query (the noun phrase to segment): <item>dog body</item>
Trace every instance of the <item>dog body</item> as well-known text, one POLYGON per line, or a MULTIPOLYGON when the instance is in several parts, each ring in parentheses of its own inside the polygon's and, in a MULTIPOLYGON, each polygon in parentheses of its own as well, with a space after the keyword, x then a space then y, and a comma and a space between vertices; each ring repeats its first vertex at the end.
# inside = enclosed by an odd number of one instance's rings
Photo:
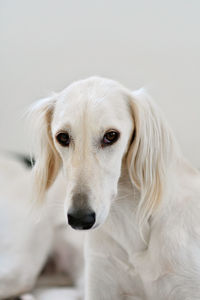
POLYGON ((140 197, 140 193, 133 188, 129 178, 121 177, 119 183, 123 188, 119 188, 119 193, 115 203, 112 207, 106 223, 100 228, 92 232, 88 233, 88 238, 86 255, 87 275, 87 282, 88 286, 86 299, 120 299, 146 299, 150 300, 161 299, 199 299, 200 291, 199 284, 200 268, 199 253, 200 255, 199 232, 199 180, 195 171, 189 168, 186 163, 182 170, 173 175, 171 179, 172 183, 171 197, 174 197, 173 192, 178 189, 179 193, 170 208, 168 201, 173 200, 167 197, 165 201, 154 219, 149 220, 149 223, 144 230, 145 243, 141 237, 136 220, 137 218, 137 207, 140 197), (188 182, 192 187, 192 189, 187 185, 188 182), (189 175, 184 176, 184 172, 189 175))
POLYGON ((31 183, 30 180, 30 172, 18 163, 13 160, 2 157, 0 164, 0 171, 1 192, 0 201, 0 250, 0 299, 4 299, 13 295, 23 294, 25 292, 30 290, 34 284, 37 276, 45 261, 49 253, 51 247, 53 236, 52 224, 49 225, 48 218, 44 217, 40 224, 36 224, 36 218, 30 216, 30 207, 31 209, 30 196, 31 183), (45 235, 45 243, 42 242, 44 238, 45 235), (29 264, 31 260, 33 264, 29 264))
POLYGON ((94 229, 87 233, 86 252, 86 300, 146 299, 150 300, 173 299, 177 300, 190 299, 200 299, 200 289, 199 285, 200 271, 200 173, 191 167, 182 156, 172 133, 161 114, 144 91, 131 92, 112 80, 93 77, 73 84, 59 94, 40 101, 31 108, 32 118, 37 126, 36 131, 38 148, 34 171, 36 199, 43 199, 46 191, 56 178, 61 166, 66 180, 66 197, 64 211, 68 223, 75 229, 94 229))
MULTIPOLYGON (((66 229, 66 225, 63 221, 63 214, 61 209, 65 192, 65 185, 63 185, 62 176, 59 176, 54 184, 48 193, 43 211, 34 208, 31 201, 32 197, 32 178, 31 171, 27 169, 15 159, 8 157, 2 155, 0 159, 0 258, 0 299, 5 299, 11 297, 20 296, 26 293, 32 293, 36 295, 36 299, 50 299, 50 292, 48 289, 48 281, 37 289, 33 291, 39 276, 47 261, 50 255, 55 258, 56 268, 55 272, 63 272, 68 275, 73 282, 78 284, 80 279, 83 266, 82 257, 82 238, 80 234, 76 235, 72 234, 70 228, 66 229), (48 296, 45 296, 45 292, 49 291, 48 296)), ((70 299, 78 299, 78 296, 74 298, 70 295, 70 299)), ((68 289, 64 292, 67 296, 68 289)), ((60 295, 58 290, 56 296, 60 295)), ((77 290, 77 294, 81 292, 77 290)))

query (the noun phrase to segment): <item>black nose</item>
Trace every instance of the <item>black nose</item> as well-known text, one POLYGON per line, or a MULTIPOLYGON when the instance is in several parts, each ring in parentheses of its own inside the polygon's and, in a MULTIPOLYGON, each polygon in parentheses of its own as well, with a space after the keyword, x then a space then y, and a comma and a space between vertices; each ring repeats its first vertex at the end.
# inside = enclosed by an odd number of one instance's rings
POLYGON ((68 222, 71 227, 75 229, 84 230, 89 229, 94 225, 96 216, 95 217, 95 213, 91 210, 85 209, 70 209, 67 216, 68 216, 68 222))

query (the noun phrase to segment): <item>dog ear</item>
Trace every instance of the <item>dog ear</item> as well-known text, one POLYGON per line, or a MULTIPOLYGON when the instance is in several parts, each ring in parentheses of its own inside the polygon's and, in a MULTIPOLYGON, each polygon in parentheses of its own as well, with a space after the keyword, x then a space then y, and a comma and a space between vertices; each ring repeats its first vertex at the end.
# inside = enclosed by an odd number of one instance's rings
POLYGON ((165 186, 167 170, 171 162, 170 162, 172 151, 172 146, 174 143, 172 133, 161 114, 150 98, 145 92, 144 89, 131 93, 130 105, 135 127, 132 142, 128 151, 127 160, 130 177, 133 184, 140 190, 141 196, 138 209, 138 220, 140 225, 146 223, 160 203, 163 192, 165 186))
POLYGON ((36 195, 36 199, 39 200, 44 198, 46 190, 51 186, 55 179, 57 175, 60 168, 60 157, 56 149, 55 149, 51 133, 51 124, 54 108, 55 103, 56 101, 55 96, 51 97, 40 100, 30 107, 28 118, 30 116, 31 126, 33 129, 33 141, 36 154, 34 153, 36 160, 35 165, 33 169, 34 185, 34 195, 36 195))

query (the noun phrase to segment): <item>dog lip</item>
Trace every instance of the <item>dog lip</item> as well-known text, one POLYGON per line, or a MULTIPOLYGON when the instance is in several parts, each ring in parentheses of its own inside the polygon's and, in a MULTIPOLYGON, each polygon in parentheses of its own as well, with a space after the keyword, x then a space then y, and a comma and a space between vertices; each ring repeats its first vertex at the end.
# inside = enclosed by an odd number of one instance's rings
POLYGON ((94 224, 94 226, 90 229, 95 229, 99 227, 100 224, 94 224))

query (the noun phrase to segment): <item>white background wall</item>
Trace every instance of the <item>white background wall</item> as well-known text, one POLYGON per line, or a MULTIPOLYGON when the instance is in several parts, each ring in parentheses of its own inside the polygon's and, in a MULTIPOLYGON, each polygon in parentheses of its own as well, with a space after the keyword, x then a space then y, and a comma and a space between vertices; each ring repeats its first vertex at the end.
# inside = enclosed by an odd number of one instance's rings
POLYGON ((33 101, 48 94, 52 91, 59 91, 72 81, 92 75, 101 75, 116 79, 133 89, 146 85, 164 111, 182 147, 184 153, 196 166, 200 167, 200 31, 200 0, 194 0, 92 0, 0 0, 0 74, 1 78, 0 93, 0 148, 21 151, 26 151, 29 136, 21 116, 24 109, 33 101))

